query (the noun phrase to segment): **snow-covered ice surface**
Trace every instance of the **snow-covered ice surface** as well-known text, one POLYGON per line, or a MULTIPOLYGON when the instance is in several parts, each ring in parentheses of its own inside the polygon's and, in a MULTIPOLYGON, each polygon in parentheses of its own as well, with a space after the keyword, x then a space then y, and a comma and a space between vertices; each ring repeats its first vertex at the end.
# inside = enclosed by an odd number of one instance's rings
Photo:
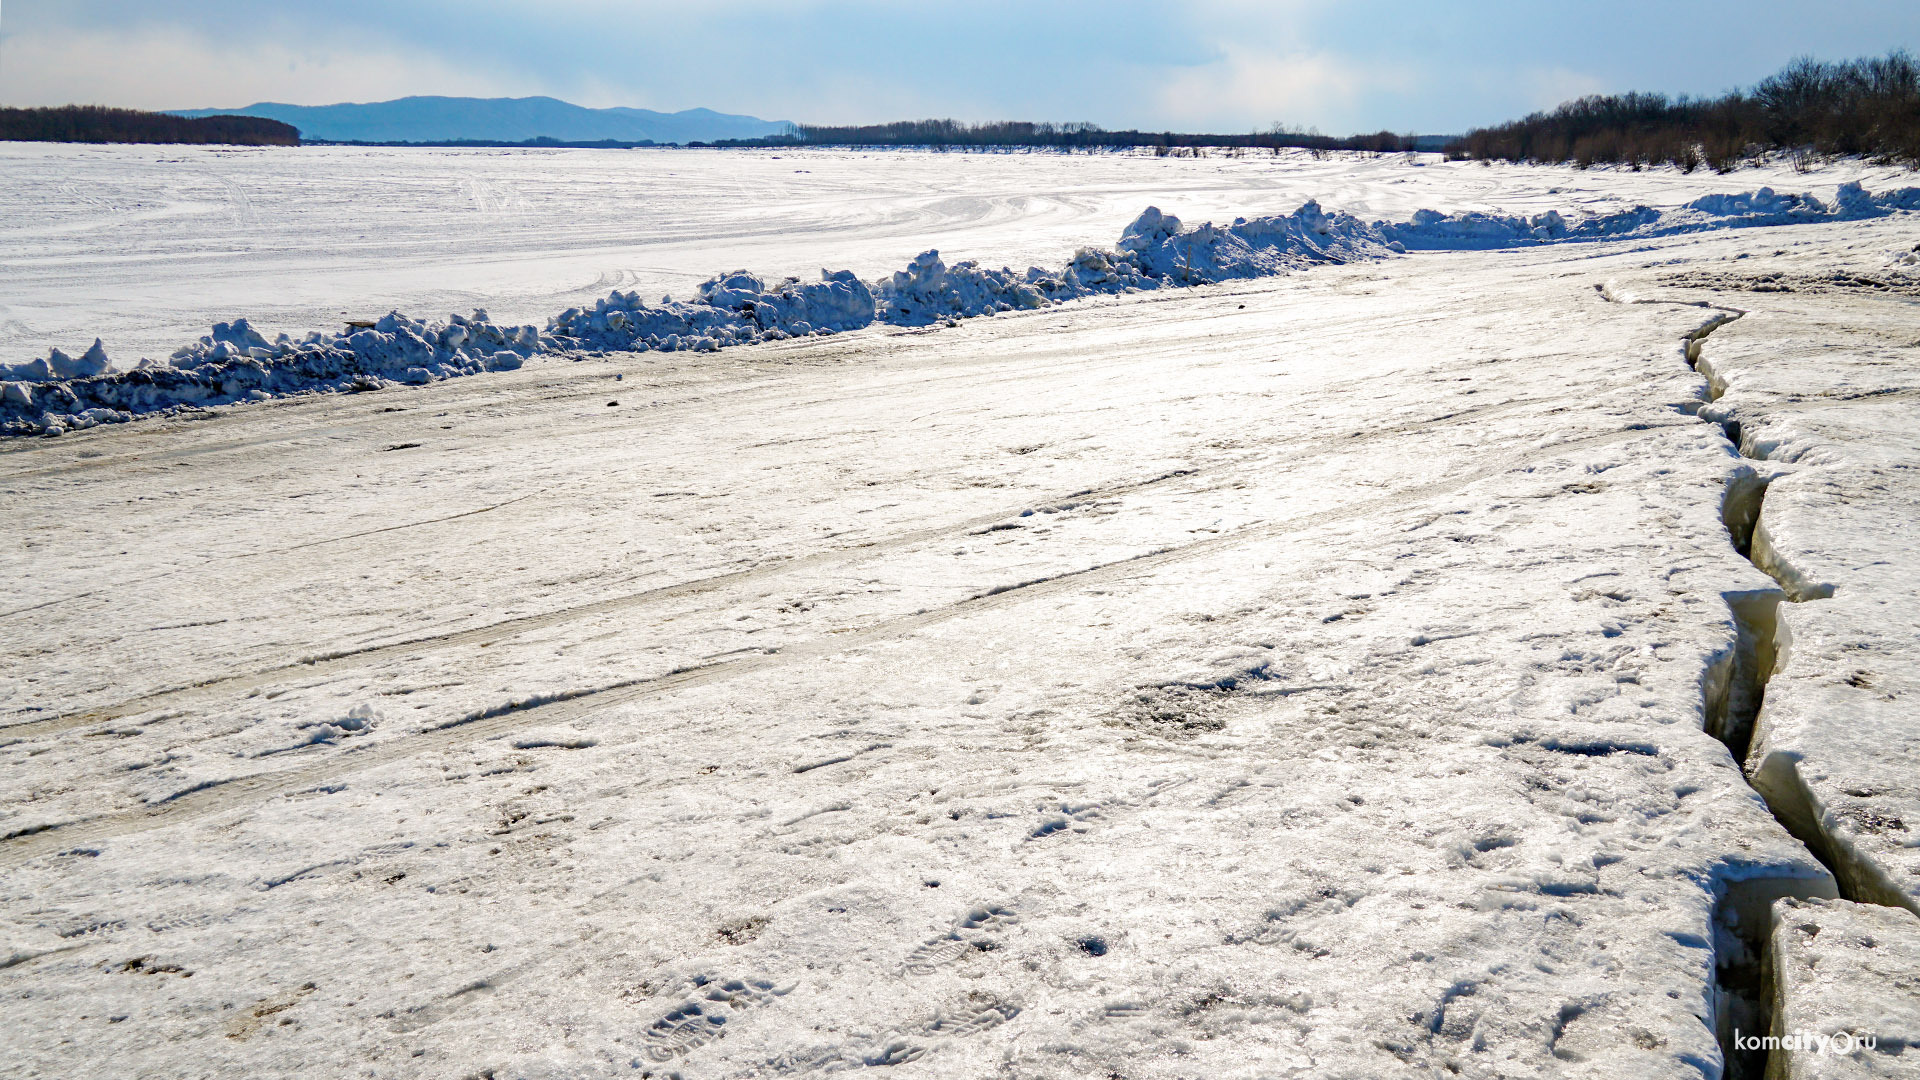
POLYGON ((1777 1080, 1863 1080, 1913 1076, 1912 1054, 1920 1051, 1920 923, 1900 910, 1837 901, 1782 900, 1774 933, 1777 1011, 1772 1031, 1763 1034, 1780 1040, 1774 1054, 1777 1080), (1862 987, 1883 987, 1880 993, 1862 993, 1862 987))
MULTIPOLYGON (((0 974, 11 1032, 5 1074, 778 1077, 891 1066, 902 1076, 1719 1076, 1722 1027, 1764 1016, 1768 902, 1783 895, 1911 904, 1914 865, 1911 401, 1920 337, 1908 266, 1914 217, 1897 216, 1510 250, 1419 253, 1271 278, 1110 297, 923 328, 887 326, 719 352, 621 354, 366 394, 292 398, 0 448, 9 593, 0 617, 0 974), (1813 811, 1784 827, 1727 748, 1750 734, 1756 783, 1784 753, 1813 811)), ((1420 207, 1566 214, 1607 196, 1669 208, 1766 179, 1304 162, 1326 185, 1214 216, 1290 212, 1302 197, 1422 189, 1369 212, 1403 221, 1420 207)), ((929 245, 850 225, 845 244, 889 249, 874 267, 793 238, 703 266, 845 265, 871 276, 929 245)), ((1148 202, 1198 219, 1143 178, 1124 212, 1033 262, 1109 239, 1148 202)), ((967 255, 1027 244, 1016 206, 967 255)), ((1858 168, 1774 183, 1829 198, 1858 168)), ((1040 190, 1067 159, 1023 159, 1040 190)))
MULTIPOLYGON (((1305 152, 1224 157, 823 151, 583 150, 465 150, 325 147, 248 149, 0 143, 0 363, 32 362, 56 346, 77 357, 97 336, 120 364, 167 356, 217 323, 247 317, 268 336, 336 330, 345 319, 374 320, 394 309, 424 320, 483 306, 506 324, 538 323, 570 307, 587 307, 616 289, 684 297, 714 272, 743 267, 769 277, 815 277, 823 265, 874 280, 927 248, 992 266, 1060 265, 1084 244, 1108 244, 1150 203, 1193 223, 1288 213, 1310 198, 1358 217, 1403 220, 1419 210, 1526 213, 1624 210, 1638 203, 1674 207, 1707 193, 1772 188, 1799 192, 1815 181, 1782 166, 1713 179, 1669 173, 1595 174, 1444 163, 1432 154, 1411 169, 1398 157, 1313 157, 1305 152)), ((1856 179, 1875 191, 1916 182, 1903 170, 1844 165, 1816 177, 1822 187, 1856 179)))
MULTIPOLYGON (((1852 181, 1838 186, 1830 199, 1761 187, 1750 192, 1709 194, 1665 211, 1645 204, 1610 212, 1516 214, 1420 209, 1405 220, 1367 219, 1307 201, 1291 212, 1191 226, 1151 205, 1127 225, 1113 248, 1081 247, 1062 265, 994 269, 971 258, 949 265, 936 248, 921 252, 904 268, 869 283, 852 271, 821 269, 818 281, 770 280, 747 269, 718 274, 700 283, 692 300, 651 302, 630 288, 548 317, 543 326, 496 324, 485 309, 432 322, 393 311, 376 320, 349 320, 344 330, 266 337, 249 318, 223 322, 162 360, 115 366, 100 337, 77 359, 55 346, 46 358, 0 365, 0 435, 54 435, 161 413, 236 404, 310 392, 359 392, 518 368, 530 358, 619 352, 698 351, 861 329, 875 322, 911 327, 1042 307, 1093 296, 1212 284, 1427 250, 1468 250, 1610 240, 1645 240, 1692 232, 1874 218, 1920 210, 1920 187, 1872 191, 1852 181)), ((1404 172, 1430 164, 1403 160, 1404 172)))

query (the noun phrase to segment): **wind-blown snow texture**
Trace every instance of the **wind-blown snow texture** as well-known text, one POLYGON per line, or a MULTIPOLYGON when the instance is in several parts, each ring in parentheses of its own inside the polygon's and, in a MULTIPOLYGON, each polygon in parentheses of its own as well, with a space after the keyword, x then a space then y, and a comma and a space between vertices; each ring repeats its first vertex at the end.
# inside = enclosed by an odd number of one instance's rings
POLYGON ((533 354, 588 351, 704 351, 810 334, 859 329, 878 321, 903 327, 1039 307, 1088 296, 1271 276, 1321 263, 1342 263, 1416 250, 1461 250, 1670 235, 1716 229, 1863 219, 1920 207, 1920 187, 1874 194, 1847 182, 1830 205, 1813 195, 1778 194, 1771 189, 1703 197, 1674 212, 1640 207, 1570 223, 1556 210, 1530 216, 1418 211, 1407 222, 1370 222, 1308 202, 1291 214, 1188 227, 1151 206, 1125 230, 1115 251, 1082 248, 1063 269, 990 270, 969 259, 948 267, 932 249, 889 278, 869 285, 847 271, 824 271, 816 284, 791 279, 772 285, 744 270, 708 279, 691 301, 648 304, 634 292, 614 292, 588 309, 571 308, 550 320, 546 328, 497 326, 483 312, 429 324, 393 312, 372 325, 269 342, 242 319, 220 325, 161 364, 144 359, 131 371, 113 372, 99 340, 77 361, 55 348, 48 359, 0 367, 0 435, 53 434, 190 406, 217 405, 311 391, 361 390, 515 368, 533 354))

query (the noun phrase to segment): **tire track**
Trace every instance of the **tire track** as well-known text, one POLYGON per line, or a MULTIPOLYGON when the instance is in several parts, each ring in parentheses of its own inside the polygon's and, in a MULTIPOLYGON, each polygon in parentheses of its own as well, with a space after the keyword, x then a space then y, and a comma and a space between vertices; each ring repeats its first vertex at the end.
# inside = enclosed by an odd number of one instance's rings
MULTIPOLYGON (((267 688, 285 682, 364 665, 423 650, 488 644, 571 620, 615 612, 740 585, 764 577, 868 560, 882 553, 987 527, 1019 514, 1022 510, 1077 499, 1099 499, 1134 493, 1174 479, 1194 475, 1197 470, 1175 470, 1151 478, 1026 501, 1015 508, 900 533, 874 541, 760 565, 463 630, 363 648, 325 654, 240 675, 221 677, 141 696, 100 709, 0 726, 0 736, 17 737, 54 734, 151 710, 176 707, 219 694, 267 688)), ((353 538, 343 537, 299 546, 306 547, 353 538)), ((363 537, 392 528, 354 535, 363 537)))
POLYGON ((506 734, 528 723, 566 723, 600 710, 808 660, 849 652, 946 622, 1090 586, 1111 583, 1238 546, 1347 521, 1447 494, 1544 458, 1646 436, 1650 431, 1693 426, 1691 418, 1677 423, 1636 425, 1511 454, 1475 470, 1335 508, 1247 526, 1235 532, 989 591, 937 609, 885 620, 861 629, 809 639, 782 650, 579 691, 542 702, 511 704, 309 765, 204 784, 145 807, 47 827, 0 843, 0 868, 9 868, 54 851, 204 818, 247 804, 430 752, 506 734))
MULTIPOLYGON (((270 420, 257 413, 238 413, 219 405, 199 413, 63 438, 54 447, 35 439, 22 446, 0 445, 0 484, 79 474, 136 463, 156 468, 199 457, 260 447, 354 435, 393 424, 388 395, 317 395, 277 400, 280 408, 270 420), (163 439, 209 419, 262 422, 269 430, 194 446, 157 446, 34 465, 34 457, 67 451, 77 441, 83 448, 96 439, 163 439), (324 413, 304 425, 283 411, 321 402, 324 413), (27 463, 17 470, 5 471, 16 457, 27 463), (324 405, 338 405, 335 415, 325 415, 324 405)), ((732 387, 709 381, 714 369, 689 359, 655 376, 678 381, 658 389, 675 397, 660 406, 667 409, 711 408, 715 393, 749 407, 771 398, 793 407, 886 397, 905 385, 891 382, 821 397, 786 398, 803 376, 767 372, 766 362, 844 363, 895 351, 894 335, 858 331, 822 341, 806 339, 754 347, 730 370, 755 377, 732 387)), ((536 377, 512 387, 482 380, 480 385, 458 385, 463 379, 430 385, 434 398, 401 411, 428 409, 450 414, 492 413, 559 401, 590 401, 602 395, 602 386, 579 386, 584 374, 560 363, 567 354, 555 354, 555 363, 522 370, 536 377)), ((1112 363, 1113 353, 1089 357, 1083 349, 1055 345, 1024 353, 1022 369, 995 380, 1002 383, 1030 381, 1112 363)), ((1132 310, 1139 319, 1153 320, 1152 306, 1178 301, 1181 296, 1144 294, 1102 309, 1105 315, 1132 310)), ((976 378, 976 371, 911 372, 914 388, 976 378)), ((1004 313, 997 322, 1018 325, 1022 320, 1078 314, 1052 307, 1034 311, 1004 313)), ((1121 355, 1153 351, 1161 342, 1149 339, 1118 350, 1121 355)), ((1260 293, 1259 289, 1218 292, 1217 299, 1260 293)), ((1359 330, 1324 340, 1340 340, 1363 333, 1359 330)), ((1235 313, 1224 312, 1209 318, 1224 319, 1235 313)))
MULTIPOLYGON (((1197 475, 1203 470, 1185 469, 1142 480, 1029 500, 1012 509, 910 531, 857 545, 702 578, 462 630, 364 648, 322 654, 242 674, 218 677, 140 696, 97 709, 0 726, 0 736, 17 737, 49 735, 120 719, 137 713, 180 706, 225 693, 262 689, 425 650, 489 644, 561 623, 720 590, 765 577, 865 561, 881 553, 991 526, 1030 508, 1081 499, 1100 499, 1135 493, 1175 478, 1197 475)), ((1325 437, 1305 444, 1309 447, 1325 445, 1345 448, 1503 414, 1541 403, 1546 399, 1525 398, 1474 406, 1432 417, 1325 437)), ((534 497, 529 495, 481 510, 297 545, 307 548, 477 514, 534 497)), ((37 607, 84 598, 84 594, 45 603, 37 607)))
MULTIPOLYGON (((289 428, 288 418, 233 413, 225 406, 160 422, 171 426, 120 428, 98 433, 98 437, 163 438, 193 424, 211 419, 262 420, 270 430, 195 446, 165 447, 76 458, 0 473, 0 483, 68 476, 137 463, 155 467, 214 454, 358 434, 395 423, 385 397, 361 404, 365 395, 317 395, 279 399, 284 408, 313 403, 336 404, 341 397, 340 415, 316 417, 308 426, 289 428)), ((815 363, 854 361, 867 352, 890 352, 894 347, 882 337, 856 331, 820 346, 806 340, 764 346, 778 351, 747 357, 734 370, 752 377, 732 386, 711 381, 712 371, 688 362, 656 376, 676 381, 656 389, 670 397, 658 407, 669 410, 712 409, 714 396, 723 395, 737 408, 778 402, 789 408, 881 398, 899 392, 908 382, 891 382, 820 397, 794 397, 794 385, 802 376, 772 374, 749 363, 796 355, 815 363)), ((536 377, 512 387, 429 384, 441 392, 430 402, 400 410, 405 413, 428 408, 440 413, 471 415, 560 403, 593 401, 603 396, 605 387, 591 384, 595 373, 559 366, 568 354, 554 354, 554 362, 538 368, 522 368, 536 377)), ((1027 360, 1053 360, 1049 366, 1029 366, 998 381, 1003 383, 1033 381, 1108 363, 1108 357, 1087 357, 1083 351, 1060 347, 1027 353, 1027 360)), ((37 439, 22 447, 0 446, 0 467, 16 456, 27 459, 89 441, 85 434, 51 447, 37 439)), ((910 382, 914 389, 978 377, 965 370, 940 374, 915 373, 910 382)), ((596 433, 590 429, 555 433, 555 438, 596 433)))

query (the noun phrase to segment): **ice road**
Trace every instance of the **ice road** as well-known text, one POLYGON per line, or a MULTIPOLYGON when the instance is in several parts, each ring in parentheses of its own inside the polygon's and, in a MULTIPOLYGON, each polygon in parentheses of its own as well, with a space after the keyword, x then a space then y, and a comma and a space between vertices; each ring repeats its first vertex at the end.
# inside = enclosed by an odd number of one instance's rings
MULTIPOLYGON (((772 1077, 887 1068, 921 1077, 1713 1077, 1765 1068, 1739 1040, 1780 1025, 1878 1036, 1851 1056, 1773 1050, 1791 1076, 1910 1076, 1919 1044, 1920 565, 1911 525, 1920 502, 1920 288, 1912 214, 1887 217, 1510 250, 1428 252, 1193 288, 1103 297, 923 328, 888 326, 726 350, 561 358, 428 386, 278 400, 0 445, 6 590, 0 621, 0 967, 8 1076, 772 1077)), ((1658 174, 1672 204, 1755 182, 1658 174)))

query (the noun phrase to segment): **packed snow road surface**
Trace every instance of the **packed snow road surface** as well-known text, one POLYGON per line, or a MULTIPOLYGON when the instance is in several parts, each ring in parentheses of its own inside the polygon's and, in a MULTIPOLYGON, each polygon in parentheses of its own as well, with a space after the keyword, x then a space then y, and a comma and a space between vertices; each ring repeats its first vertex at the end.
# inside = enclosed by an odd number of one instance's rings
MULTIPOLYGON (((1882 960, 1794 926, 1876 927, 1891 950, 1912 943, 1913 715, 1912 556, 1897 523, 1914 503, 1908 411, 1920 325, 1898 258, 1915 240, 1906 217, 1513 251, 1437 253, 909 329, 889 326, 708 354, 650 353, 526 367, 432 386, 283 401, 9 444, 0 453, 11 582, 0 634, 0 865, 11 1075, 801 1076, 895 1065, 902 1076, 1713 1076, 1770 1009, 1798 1023, 1902 1024, 1901 958, 1882 960), (1789 976, 1764 982, 1768 942, 1789 976)), ((1895 1075, 1897 1056, 1848 1058, 1809 1075, 1895 1075)))

